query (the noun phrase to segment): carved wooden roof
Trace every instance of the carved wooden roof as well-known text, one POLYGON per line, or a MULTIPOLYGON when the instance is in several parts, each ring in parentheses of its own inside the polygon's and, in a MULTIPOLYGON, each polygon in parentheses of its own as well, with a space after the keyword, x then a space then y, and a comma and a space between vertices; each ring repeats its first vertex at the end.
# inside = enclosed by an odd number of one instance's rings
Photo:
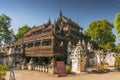
POLYGON ((79 24, 73 21, 69 18, 61 15, 59 18, 56 19, 58 20, 53 23, 50 23, 50 20, 48 23, 38 26, 33 27, 32 29, 27 32, 23 38, 17 40, 19 41, 16 42, 21 43, 22 43, 26 40, 31 41, 29 40, 34 40, 32 41, 36 40, 33 38, 37 38, 37 39, 42 37, 46 38, 45 37, 47 38, 48 37, 54 37, 53 36, 57 38, 66 39, 67 40, 71 38, 67 36, 71 36, 70 35, 72 36, 77 38, 77 39, 81 36, 83 36, 83 33, 79 31, 83 29, 79 26, 79 24), (60 29, 56 30, 57 26, 59 28, 60 29), (45 35, 47 36, 42 36, 45 35), (74 33, 76 34, 73 34, 74 33), (47 35, 48 33, 48 36, 47 35))

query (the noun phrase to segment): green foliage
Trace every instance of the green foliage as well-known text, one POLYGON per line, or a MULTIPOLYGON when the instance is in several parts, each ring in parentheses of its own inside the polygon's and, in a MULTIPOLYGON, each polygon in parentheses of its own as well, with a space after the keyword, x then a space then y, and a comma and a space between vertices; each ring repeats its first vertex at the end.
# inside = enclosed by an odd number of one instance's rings
POLYGON ((13 41, 14 41, 15 36, 13 30, 14 29, 9 29, 8 32, 5 33, 3 37, 4 37, 4 41, 5 43, 9 43, 13 41))
POLYGON ((118 44, 114 47, 114 52, 119 53, 120 53, 120 43, 118 44))
POLYGON ((8 69, 8 66, 6 66, 0 65, 0 79, 4 78, 6 74, 6 70, 8 69))
POLYGON ((18 33, 16 35, 16 39, 22 38, 25 34, 26 33, 31 29, 31 28, 26 25, 23 26, 18 29, 18 33))
POLYGON ((90 37, 91 37, 91 41, 96 43, 96 45, 97 43, 99 48, 103 48, 104 50, 111 49, 112 50, 114 45, 115 39, 116 38, 114 34, 112 33, 113 25, 113 24, 104 19, 105 20, 102 20, 94 21, 90 23, 88 29, 83 33, 86 35, 90 37))
POLYGON ((120 38, 120 13, 117 13, 115 16, 115 20, 114 25, 118 33, 118 34, 120 38))
POLYGON ((71 71, 71 67, 68 65, 66 65, 66 72, 69 74, 71 71))
POLYGON ((10 17, 4 14, 1 14, 0 17, 0 43, 8 43, 14 40, 14 33, 12 29, 10 29, 11 19, 10 17))

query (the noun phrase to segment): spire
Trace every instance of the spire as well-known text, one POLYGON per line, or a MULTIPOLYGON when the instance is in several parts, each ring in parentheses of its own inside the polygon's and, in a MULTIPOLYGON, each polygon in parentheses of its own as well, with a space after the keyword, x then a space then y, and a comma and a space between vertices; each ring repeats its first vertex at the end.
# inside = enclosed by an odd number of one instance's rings
POLYGON ((51 24, 51 19, 49 17, 48 22, 48 24, 51 24))
POLYGON ((62 17, 62 10, 60 8, 60 17, 62 17))

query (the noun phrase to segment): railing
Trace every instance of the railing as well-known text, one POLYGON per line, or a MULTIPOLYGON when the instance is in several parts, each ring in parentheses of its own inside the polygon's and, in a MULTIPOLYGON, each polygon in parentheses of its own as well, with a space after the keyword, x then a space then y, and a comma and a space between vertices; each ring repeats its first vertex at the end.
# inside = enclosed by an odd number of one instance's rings
POLYGON ((30 65, 26 66, 22 65, 22 70, 24 70, 26 68, 31 71, 36 71, 45 72, 51 74, 55 73, 54 72, 54 67, 51 67, 42 65, 38 65, 32 64, 34 65, 30 64, 32 65, 28 64, 30 65))
POLYGON ((42 54, 44 57, 44 54, 53 54, 53 47, 51 46, 41 46, 37 47, 27 48, 25 50, 25 53, 30 55, 30 54, 34 55, 38 54, 42 54))
POLYGON ((25 37, 24 40, 25 41, 34 41, 35 39, 35 37, 33 36, 29 37, 25 37))

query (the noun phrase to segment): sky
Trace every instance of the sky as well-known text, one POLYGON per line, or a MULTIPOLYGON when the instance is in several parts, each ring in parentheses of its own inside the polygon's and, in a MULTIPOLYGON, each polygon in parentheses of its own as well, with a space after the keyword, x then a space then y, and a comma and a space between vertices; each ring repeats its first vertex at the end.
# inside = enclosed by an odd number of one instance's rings
MULTIPOLYGON (((9 16, 12 19, 11 24, 11 29, 12 27, 15 33, 16 34, 19 27, 26 25, 31 26, 38 26, 43 24, 47 22, 49 18, 50 18, 53 23, 59 16, 60 10, 61 9, 64 16, 66 16, 79 23, 80 26, 85 30, 86 30, 88 26, 91 22, 96 20, 107 19, 108 21, 113 23, 114 22, 115 14, 118 12, 120 12, 120 0, 0 0, 0 14, 4 13, 5 14, 9 16)), ((113 32, 116 36, 118 36, 116 31, 114 28, 113 32)), ((120 41, 117 37, 116 42, 116 43, 120 42, 120 41)))

